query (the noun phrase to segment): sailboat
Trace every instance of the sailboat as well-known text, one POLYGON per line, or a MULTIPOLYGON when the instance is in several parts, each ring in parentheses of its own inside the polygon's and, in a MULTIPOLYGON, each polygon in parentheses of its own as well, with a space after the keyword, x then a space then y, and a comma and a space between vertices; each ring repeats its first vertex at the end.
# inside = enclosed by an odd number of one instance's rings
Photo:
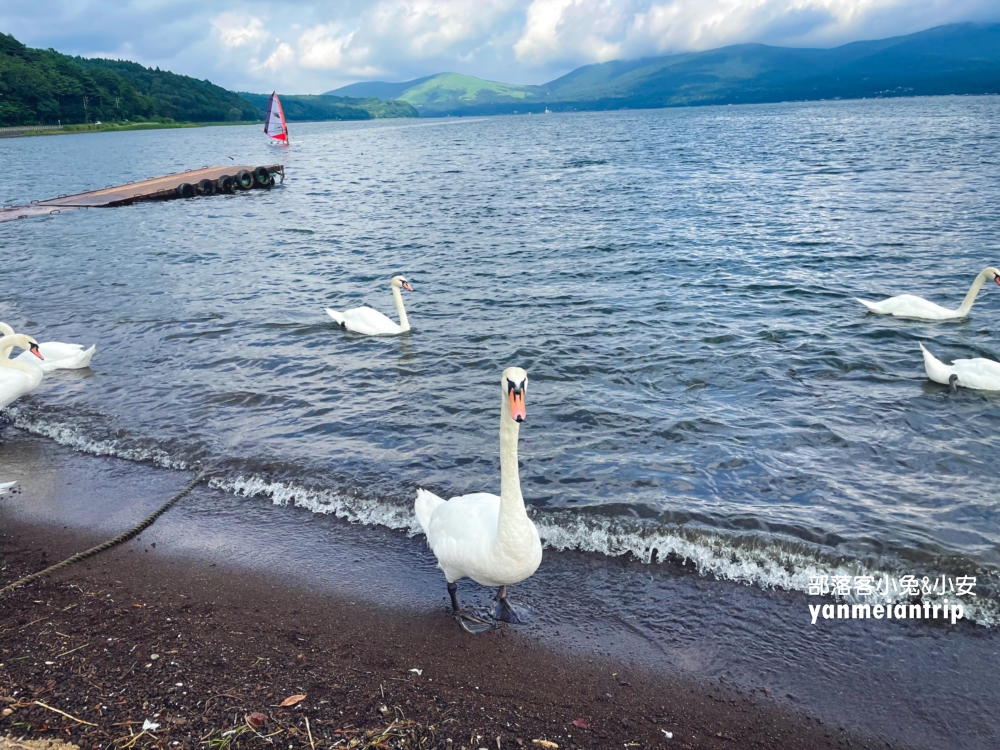
POLYGON ((282 106, 276 92, 272 92, 269 100, 265 118, 264 133, 268 136, 276 140, 288 144, 288 133, 287 126, 282 106))

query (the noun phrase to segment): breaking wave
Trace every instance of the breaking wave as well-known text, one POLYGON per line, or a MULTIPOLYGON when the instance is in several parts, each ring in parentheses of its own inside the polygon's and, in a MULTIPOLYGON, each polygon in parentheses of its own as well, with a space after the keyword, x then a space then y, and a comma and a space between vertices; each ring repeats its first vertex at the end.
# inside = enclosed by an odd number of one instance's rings
MULTIPOLYGON (((674 564, 694 569, 699 575, 768 589, 807 592, 815 576, 872 576, 875 580, 917 572, 890 558, 873 563, 831 554, 801 541, 750 534, 737 534, 686 526, 665 526, 651 519, 605 515, 595 508, 573 511, 531 508, 529 512, 547 549, 583 552, 611 557, 628 556, 644 564, 674 564)), ((212 477, 208 486, 238 497, 265 499, 278 506, 292 506, 337 517, 354 524, 379 525, 414 536, 422 532, 409 503, 321 487, 311 487, 292 479, 281 479, 236 471, 233 476, 212 477)), ((79 426, 58 421, 50 412, 16 406, 6 410, 16 428, 85 453, 147 463, 172 470, 189 471, 199 469, 205 458, 179 458, 157 442, 119 432, 99 438, 87 435, 79 426)), ((964 600, 966 619, 988 627, 1000 624, 1000 611, 996 597, 977 586, 978 596, 964 600)), ((864 600, 871 604, 900 600, 879 593, 864 600)), ((933 602, 945 597, 929 593, 923 599, 933 602)), ((841 597, 842 601, 863 601, 852 597, 841 597)))

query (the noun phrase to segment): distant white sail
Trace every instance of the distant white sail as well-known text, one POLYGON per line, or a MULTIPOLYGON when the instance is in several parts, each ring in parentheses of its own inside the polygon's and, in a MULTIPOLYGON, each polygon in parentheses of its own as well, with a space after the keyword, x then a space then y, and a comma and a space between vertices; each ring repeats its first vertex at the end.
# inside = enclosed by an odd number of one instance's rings
POLYGON ((265 120, 264 132, 267 136, 283 142, 288 142, 288 133, 284 113, 279 99, 276 93, 272 92, 268 104, 265 120))

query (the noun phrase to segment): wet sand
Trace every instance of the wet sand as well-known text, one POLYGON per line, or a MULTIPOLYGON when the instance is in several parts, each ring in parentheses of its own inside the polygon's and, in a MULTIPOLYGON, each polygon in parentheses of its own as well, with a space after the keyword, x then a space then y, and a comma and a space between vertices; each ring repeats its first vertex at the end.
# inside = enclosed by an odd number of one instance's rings
MULTIPOLYGON (((682 679, 669 679, 608 659, 569 658, 507 628, 476 638, 459 631, 443 608, 422 617, 311 592, 277 579, 215 565, 165 558, 138 541, 5 597, 0 615, 3 639, 0 695, 23 702, 38 700, 95 726, 75 722, 35 704, 20 707, 3 723, 13 735, 67 736, 83 747, 110 744, 151 719, 161 725, 149 743, 194 747, 207 735, 233 729, 251 712, 261 712, 286 734, 290 746, 309 746, 303 719, 308 717, 315 744, 323 747, 398 723, 398 730, 427 738, 436 747, 512 747, 544 738, 562 747, 813 748, 877 745, 727 690, 682 679), (281 710, 280 701, 297 693, 307 696, 299 705, 281 710)), ((5 521, 2 558, 5 579, 31 571, 99 539, 74 532, 5 521)))
MULTIPOLYGON (((65 727, 74 742, 106 745, 157 714, 169 719, 155 735, 161 745, 194 746, 207 736, 230 729, 251 711, 265 712, 295 747, 309 743, 299 734, 308 715, 316 743, 328 747, 354 729, 381 731, 397 718, 435 747, 509 747, 545 738, 564 747, 761 747, 990 747, 997 737, 994 704, 998 638, 982 628, 935 629, 855 623, 840 629, 809 629, 805 598, 707 580, 681 571, 589 556, 548 553, 539 574, 513 593, 541 614, 527 626, 474 637, 462 633, 448 615, 443 580, 419 539, 199 488, 137 540, 0 600, 0 689, 7 698, 39 700, 96 725, 78 724, 38 706, 23 706, 0 724, 0 733, 65 727), (298 709, 278 711, 275 704, 296 692, 308 695, 298 709)), ((0 452, 3 475, 23 482, 21 493, 0 498, 3 582, 14 580, 126 529, 186 484, 188 476, 124 461, 83 455, 8 428, 0 452)), ((487 602, 488 592, 464 581, 459 594, 469 603, 487 602)))

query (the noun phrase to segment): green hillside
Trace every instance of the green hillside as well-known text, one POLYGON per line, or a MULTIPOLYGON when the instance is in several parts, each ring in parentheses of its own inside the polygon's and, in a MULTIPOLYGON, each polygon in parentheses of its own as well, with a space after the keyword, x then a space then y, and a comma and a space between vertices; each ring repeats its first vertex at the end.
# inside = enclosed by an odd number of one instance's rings
MULTIPOLYGON (((281 94, 280 98, 287 121, 359 120, 404 117, 418 117, 418 112, 408 102, 370 98, 353 98, 324 95, 286 95, 281 94)), ((241 93, 240 96, 250 105, 263 113, 267 105, 270 94, 261 94, 241 93)))
POLYGON ((73 58, 54 51, 28 48, 10 35, 0 34, 0 126, 47 124, 72 124, 101 121, 172 119, 199 122, 247 119, 257 119, 260 115, 236 94, 204 81, 121 61, 73 58))
POLYGON ((524 86, 494 82, 456 73, 444 73, 429 78, 406 90, 399 98, 419 108, 458 106, 465 104, 480 104, 492 102, 523 101, 535 95, 540 91, 539 87, 524 86))
MULTIPOLYGON (((128 61, 71 57, 54 51, 28 48, 10 35, 0 34, 0 126, 37 125, 142 122, 221 122, 258 121, 263 118, 268 95, 237 94, 207 81, 150 68, 128 61)), ((417 111, 407 102, 320 96, 283 96, 281 101, 290 120, 355 120, 388 117, 417 117, 417 111)))
POLYGON ((541 86, 521 86, 490 82, 449 73, 399 84, 380 82, 358 83, 329 93, 367 95, 374 91, 386 91, 413 105, 425 116, 583 110, 774 102, 844 98, 1000 93, 1000 25, 958 24, 933 28, 916 34, 873 41, 856 42, 831 49, 786 48, 755 44, 736 45, 713 50, 629 61, 616 61, 583 67, 541 86))
POLYGON ((325 92, 324 96, 338 96, 356 98, 376 98, 389 100, 398 99, 406 90, 426 81, 435 76, 426 77, 404 82, 386 82, 376 81, 360 82, 342 87, 334 91, 325 92))
POLYGON ((371 82, 356 83, 326 93, 325 96, 348 95, 360 96, 389 95, 412 105, 423 115, 450 114, 471 107, 516 105, 516 103, 530 101, 545 95, 542 87, 511 84, 489 81, 457 73, 443 73, 403 83, 371 82))
POLYGON ((74 58, 76 62, 93 75, 108 71, 131 83, 137 89, 156 101, 156 114, 176 120, 193 122, 254 121, 263 117, 261 113, 235 93, 206 81, 157 69, 151 69, 130 61, 100 59, 74 58))

